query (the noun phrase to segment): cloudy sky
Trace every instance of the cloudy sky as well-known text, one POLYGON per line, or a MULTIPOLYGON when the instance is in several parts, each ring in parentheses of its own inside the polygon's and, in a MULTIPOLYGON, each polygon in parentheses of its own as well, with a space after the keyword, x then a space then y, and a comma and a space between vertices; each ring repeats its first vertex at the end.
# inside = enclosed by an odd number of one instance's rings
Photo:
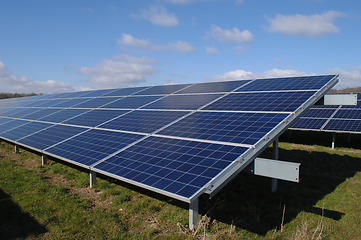
POLYGON ((72 1, 2 0, 0 6, 0 92, 37 93, 51 93, 83 90, 211 81, 321 74, 341 74, 336 88, 361 87, 361 1, 349 0, 289 0, 279 1, 257 0, 145 0, 72 1))

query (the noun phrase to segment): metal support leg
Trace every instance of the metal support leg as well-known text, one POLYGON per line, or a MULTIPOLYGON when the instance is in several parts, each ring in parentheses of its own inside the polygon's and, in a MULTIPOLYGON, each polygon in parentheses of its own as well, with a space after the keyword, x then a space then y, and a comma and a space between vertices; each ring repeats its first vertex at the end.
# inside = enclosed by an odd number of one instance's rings
POLYGON ((42 157, 42 164, 43 166, 47 164, 47 155, 43 154, 42 157))
POLYGON ((332 138, 332 149, 334 149, 335 145, 335 143, 336 133, 333 133, 332 138))
POLYGON ((198 220, 198 198, 189 204, 189 229, 192 230, 193 230, 195 225, 197 224, 198 220))
MULTIPOLYGON (((278 150, 279 140, 277 137, 273 143, 273 159, 278 160, 278 150)), ((272 181, 271 191, 274 192, 278 191, 277 190, 277 179, 273 178, 272 181)))
POLYGON ((90 171, 90 188, 92 188, 96 183, 96 173, 92 171, 90 171))
POLYGON ((15 144, 15 153, 19 153, 19 145, 15 144))

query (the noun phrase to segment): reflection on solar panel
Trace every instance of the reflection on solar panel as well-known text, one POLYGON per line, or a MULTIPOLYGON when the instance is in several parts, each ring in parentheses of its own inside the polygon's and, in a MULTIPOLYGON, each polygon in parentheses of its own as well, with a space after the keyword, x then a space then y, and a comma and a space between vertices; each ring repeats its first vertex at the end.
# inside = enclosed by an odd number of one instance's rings
MULTIPOLYGON (((0 137, 21 145, 117 179, 190 203, 196 200, 203 193, 213 194, 244 168, 266 147, 273 141, 308 108, 312 105, 338 82, 336 75, 292 78, 244 80, 163 86, 115 89, 58 94, 0 101, 0 137)), ((316 114, 317 117, 329 115, 331 111, 325 110, 316 114)), ((352 116, 356 119, 361 115, 356 111, 352 116)))
POLYGON ((358 101, 356 106, 350 105, 335 106, 331 105, 316 105, 312 106, 309 110, 290 127, 290 129, 309 130, 321 131, 338 132, 361 133, 360 121, 361 119, 361 93, 358 93, 357 96, 358 101))

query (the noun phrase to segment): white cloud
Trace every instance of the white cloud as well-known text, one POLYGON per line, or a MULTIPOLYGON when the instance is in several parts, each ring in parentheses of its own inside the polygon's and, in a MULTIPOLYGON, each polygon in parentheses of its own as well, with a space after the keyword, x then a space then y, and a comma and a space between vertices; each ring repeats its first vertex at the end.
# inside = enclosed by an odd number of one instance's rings
POLYGON ((152 5, 149 9, 145 9, 141 10, 139 14, 131 14, 131 17, 136 18, 146 19, 148 20, 154 24, 167 27, 174 27, 178 25, 179 23, 177 18, 175 14, 173 13, 168 13, 168 10, 163 6, 156 6, 152 5))
POLYGON ((73 86, 71 84, 54 80, 39 81, 35 80, 30 80, 24 76, 20 77, 13 75, 11 71, 6 67, 4 63, 0 62, 0 83, 7 87, 2 87, 2 91, 5 92, 31 93, 40 93, 69 92, 74 91, 87 90, 87 88, 81 88, 73 86))
POLYGON ((244 47, 240 46, 237 46, 232 49, 234 50, 236 54, 240 54, 244 53, 245 49, 244 51, 244 47))
POLYGON ((360 66, 350 71, 347 71, 343 69, 336 68, 327 72, 329 74, 339 74, 339 83, 334 87, 338 89, 343 89, 349 87, 353 88, 356 87, 361 87, 361 66, 360 66))
POLYGON ((236 0, 236 5, 241 4, 245 1, 243 0, 236 0))
POLYGON ((182 53, 185 53, 195 51, 195 50, 192 45, 186 42, 178 41, 174 43, 169 43, 168 45, 164 46, 164 49, 168 49, 182 53))
POLYGON ((122 38, 118 39, 118 43, 120 46, 120 48, 125 49, 126 46, 134 47, 139 48, 144 48, 151 51, 165 50, 169 50, 176 51, 182 53, 186 53, 190 52, 195 51, 195 49, 192 45, 188 43, 183 41, 179 41, 162 46, 162 45, 153 44, 149 39, 145 40, 138 39, 128 34, 123 34, 122 38))
POLYGON ((177 84, 177 82, 176 82, 172 79, 168 78, 164 78, 164 80, 163 84, 166 85, 170 85, 177 84))
POLYGON ((264 28, 271 32, 279 32, 285 34, 289 34, 305 36, 317 37, 335 33, 337 33, 341 30, 336 26, 333 23, 336 19, 345 15, 345 14, 340 12, 334 11, 329 11, 322 14, 309 15, 311 16, 296 14, 298 15, 287 16, 279 14, 273 19, 266 16, 266 18, 270 24, 270 26, 264 28))
POLYGON ((305 73, 300 71, 289 69, 285 70, 275 69, 277 68, 270 70, 266 71, 263 73, 253 73, 249 71, 239 70, 238 70, 227 72, 223 75, 217 75, 210 78, 209 80, 214 81, 215 81, 238 80, 264 78, 285 77, 292 77, 297 76, 308 75, 305 73))
POLYGON ((234 43, 238 44, 251 43, 253 40, 253 35, 250 31, 246 30, 245 30, 241 32, 238 28, 234 27, 234 28, 230 30, 226 29, 223 29, 215 25, 211 25, 211 29, 208 33, 208 35, 219 40, 220 42, 225 43, 234 43))
POLYGON ((218 53, 220 51, 216 48, 210 47, 204 47, 206 48, 206 52, 210 54, 218 53))
POLYGON ((96 88, 112 88, 131 87, 146 81, 146 77, 151 75, 158 70, 156 67, 149 64, 155 61, 146 57, 138 58, 127 55, 122 56, 117 56, 112 59, 106 59, 102 62, 94 67, 93 68, 83 67, 78 71, 81 73, 90 76, 90 78, 88 81, 94 84, 96 88))

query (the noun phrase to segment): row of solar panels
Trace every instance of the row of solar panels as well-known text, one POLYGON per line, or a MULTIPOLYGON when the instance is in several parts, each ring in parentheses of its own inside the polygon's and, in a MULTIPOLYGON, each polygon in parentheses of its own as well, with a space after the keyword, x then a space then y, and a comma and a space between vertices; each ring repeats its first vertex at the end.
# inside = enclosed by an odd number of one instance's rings
POLYGON ((361 133, 361 93, 358 93, 357 96, 358 101, 356 106, 348 105, 337 106, 335 105, 315 105, 308 110, 305 114, 290 127, 290 129, 308 130, 321 131, 338 132, 361 133))
POLYGON ((240 159, 251 160, 258 151, 269 144, 272 139, 286 129, 288 124, 319 98, 337 82, 337 76, 333 75, 274 79, 245 80, 224 82, 132 88, 58 94, 5 100, 0 101, 0 137, 10 141, 109 176, 188 202, 200 195, 210 186, 218 184, 248 162, 234 164, 240 159))

